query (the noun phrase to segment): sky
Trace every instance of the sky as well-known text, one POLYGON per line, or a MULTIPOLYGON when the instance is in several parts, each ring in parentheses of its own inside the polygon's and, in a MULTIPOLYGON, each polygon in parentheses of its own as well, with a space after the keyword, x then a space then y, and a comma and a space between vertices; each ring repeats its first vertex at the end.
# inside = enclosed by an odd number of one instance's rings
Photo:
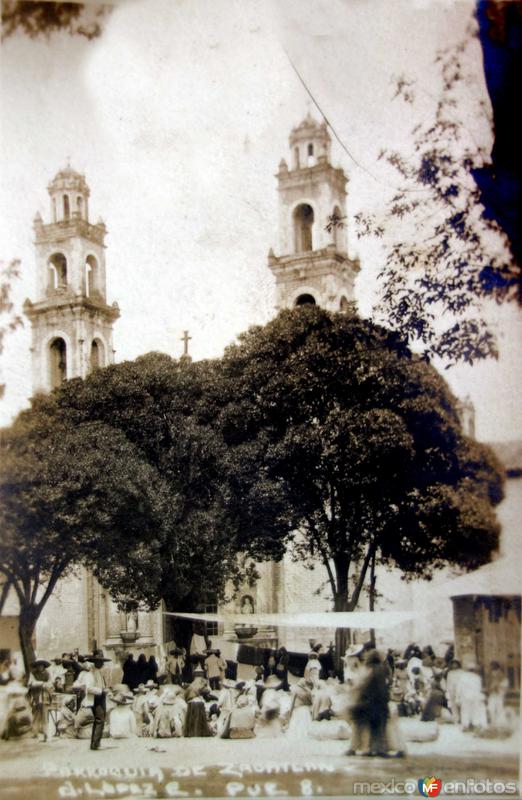
MULTIPOLYGON (((37 210, 49 221, 48 182, 68 163, 85 175, 91 190, 90 217, 95 222, 101 215, 107 226, 107 297, 120 303, 121 317, 113 327, 117 362, 157 349, 177 357, 182 353, 182 331, 189 329, 193 358, 216 357, 248 325, 266 323, 274 313, 275 285, 266 264, 269 248, 278 249, 276 171, 281 157, 288 157, 288 135, 309 111, 320 119, 289 62, 294 61, 349 153, 333 140, 333 161, 348 173, 348 234, 350 254, 362 259, 355 292, 361 314, 370 315, 376 298, 378 269, 383 260, 382 243, 357 239, 352 216, 358 211, 379 211, 390 177, 377 156, 382 147, 408 147, 412 125, 428 118, 436 101, 439 73, 434 62, 437 51, 463 39, 471 19, 473 4, 411 0, 125 0, 105 19, 102 37, 92 43, 65 33, 34 42, 18 34, 3 45, 1 72, 1 260, 21 259, 22 276, 13 289, 19 308, 26 297, 36 299, 32 221, 37 210), (395 76, 405 75, 414 80, 418 99, 414 109, 393 100, 395 76)), ((521 437, 522 405, 518 400, 522 371, 517 346, 522 330, 521 314, 511 307, 493 307, 486 311, 499 336, 501 360, 454 368, 444 373, 458 396, 470 395, 476 407, 478 437, 490 442, 521 437)), ((8 388, 0 406, 0 424, 7 424, 31 397, 29 321, 7 339, 0 370, 8 388)), ((486 99, 479 44, 470 46, 468 68, 477 77, 460 111, 475 140, 490 148, 493 135, 483 118, 473 115, 477 100, 486 99)))

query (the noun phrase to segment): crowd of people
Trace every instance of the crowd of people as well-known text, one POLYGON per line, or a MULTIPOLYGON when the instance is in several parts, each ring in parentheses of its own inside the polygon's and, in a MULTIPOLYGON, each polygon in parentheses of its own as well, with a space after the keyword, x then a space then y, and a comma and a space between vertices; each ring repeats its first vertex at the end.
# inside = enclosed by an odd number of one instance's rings
POLYGON ((337 674, 319 644, 310 651, 302 677, 289 679, 290 657, 284 647, 266 651, 262 664, 252 667, 253 675, 240 681, 230 677, 230 666, 218 650, 208 646, 194 656, 174 645, 160 666, 152 656, 126 654, 121 660, 110 661, 100 649, 89 655, 65 653, 51 661, 36 659, 26 682, 15 674, 5 653, 0 656, 0 736, 7 739, 28 736, 47 738, 50 730, 56 736, 90 739, 90 747, 97 750, 104 735, 115 739, 193 737, 250 738, 284 736, 288 738, 350 739, 349 755, 403 756, 406 748, 400 717, 411 717, 422 723, 454 723, 465 731, 506 726, 505 704, 508 682, 500 665, 493 661, 490 665, 485 689, 477 666, 468 664, 464 670, 450 648, 443 658, 437 657, 430 646, 422 650, 412 643, 402 654, 391 649, 383 656, 370 643, 350 646, 341 660, 344 668, 337 674))

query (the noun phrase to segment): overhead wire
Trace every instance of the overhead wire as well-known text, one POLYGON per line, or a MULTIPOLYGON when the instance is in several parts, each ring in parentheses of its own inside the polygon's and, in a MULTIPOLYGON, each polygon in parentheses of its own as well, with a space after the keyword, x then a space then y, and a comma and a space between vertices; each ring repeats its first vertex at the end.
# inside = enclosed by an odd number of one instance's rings
POLYGON ((389 182, 381 180, 376 176, 366 167, 360 163, 350 151, 338 134, 333 125, 326 115, 312 92, 285 48, 283 48, 286 56, 295 73, 306 92, 317 109, 339 144, 356 166, 371 177, 375 181, 392 189, 395 191, 403 193, 420 193, 428 191, 428 188, 408 189, 400 187, 392 187, 389 182))

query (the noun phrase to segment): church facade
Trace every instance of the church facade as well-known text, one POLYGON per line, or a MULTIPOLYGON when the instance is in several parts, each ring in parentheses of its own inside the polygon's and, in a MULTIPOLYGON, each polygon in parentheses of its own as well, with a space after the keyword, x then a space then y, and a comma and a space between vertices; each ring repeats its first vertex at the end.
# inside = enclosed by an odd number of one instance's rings
MULTIPOLYGON (((116 303, 109 304, 106 297, 105 225, 101 219, 94 225, 89 220, 89 188, 83 176, 68 167, 58 173, 49 186, 50 220, 46 224, 38 214, 34 221, 37 279, 37 297, 23 306, 32 328, 33 391, 50 391, 66 379, 85 376, 93 369, 114 363, 113 326, 120 314, 116 303)), ((350 230, 347 223, 347 175, 331 163, 331 142, 327 127, 308 116, 290 133, 290 160, 281 160, 276 177, 279 203, 279 240, 268 256, 268 267, 274 276, 277 310, 313 302, 335 313, 347 311, 355 301, 355 279, 361 265, 349 255, 350 230)), ((85 652, 96 646, 113 653, 124 649, 160 655, 167 637, 162 610, 127 615, 119 611, 107 593, 87 570, 79 570, 76 577, 60 582, 38 622, 36 646, 39 655, 52 657, 76 647, 85 652)), ((259 564, 260 577, 255 586, 245 586, 236 598, 218 610, 216 606, 205 609, 244 613, 246 623, 249 613, 300 613, 332 610, 332 601, 321 589, 326 577, 322 563, 310 570, 295 562, 290 551, 280 563, 259 564)), ((423 644, 436 644, 453 638, 451 594, 453 590, 449 572, 430 584, 405 584, 396 571, 378 571, 379 609, 400 611, 415 608, 423 612, 418 621, 376 637, 379 643, 397 646, 414 639, 423 644)), ((333 629, 319 632, 302 628, 258 629, 252 639, 253 644, 285 645, 289 650, 307 651, 310 638, 320 638, 326 646, 335 635, 333 629)), ((234 658, 238 641, 235 631, 212 625, 208 629, 215 646, 221 646, 224 656, 234 658)), ((466 402, 462 410, 468 433, 473 434, 473 408, 466 402)), ((368 597, 361 598, 361 611, 368 607, 368 597)), ((506 518, 509 530, 512 525, 512 509, 506 518)))

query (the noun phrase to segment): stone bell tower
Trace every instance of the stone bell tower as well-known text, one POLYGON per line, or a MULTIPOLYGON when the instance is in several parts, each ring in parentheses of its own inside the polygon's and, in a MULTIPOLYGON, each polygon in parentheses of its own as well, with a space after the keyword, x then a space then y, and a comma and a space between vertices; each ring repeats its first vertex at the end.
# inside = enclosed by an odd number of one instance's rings
POLYGON ((354 299, 354 278, 359 269, 359 262, 348 258, 346 218, 346 185, 348 180, 343 170, 332 166, 330 159, 331 140, 325 123, 318 123, 308 114, 301 124, 290 133, 291 169, 283 158, 277 172, 279 199, 279 257, 271 249, 268 258, 268 265, 276 279, 276 306, 278 310, 312 302, 330 311, 344 311, 354 299), (338 223, 327 227, 332 220, 338 223))
POLYGON ((34 303, 26 299, 24 310, 31 323, 32 331, 33 392, 47 392, 59 386, 62 381, 75 377, 85 377, 91 369, 108 365, 114 361, 112 334, 113 323, 120 315, 116 302, 109 306, 106 301, 105 246, 106 226, 100 218, 95 225, 89 221, 88 201, 90 192, 84 177, 68 166, 59 172, 49 186, 51 222, 45 224, 38 212, 34 220, 37 278, 37 297, 34 303))

